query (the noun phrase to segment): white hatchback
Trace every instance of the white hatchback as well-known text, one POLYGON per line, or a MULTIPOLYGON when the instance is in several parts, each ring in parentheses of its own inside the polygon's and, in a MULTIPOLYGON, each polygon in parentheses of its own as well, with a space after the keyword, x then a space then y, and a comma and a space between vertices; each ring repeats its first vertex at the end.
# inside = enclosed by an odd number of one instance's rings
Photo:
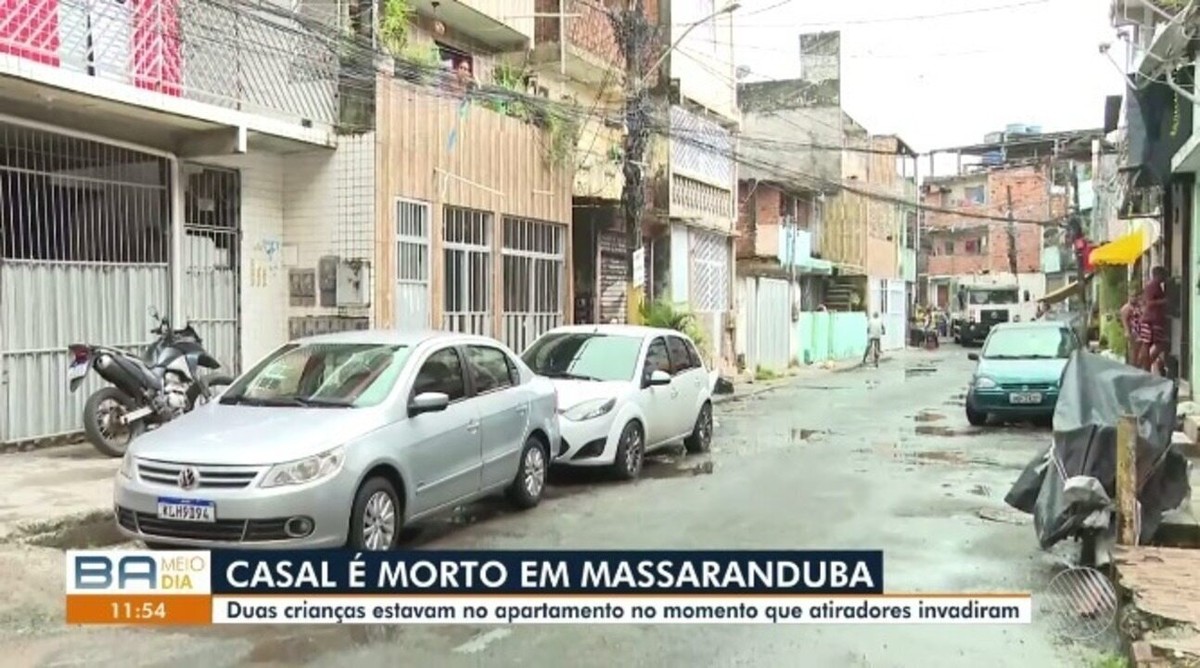
POLYGON ((711 397, 716 378, 705 366, 693 341, 679 331, 626 325, 580 325, 557 328, 538 338, 521 356, 534 373, 552 379, 558 392, 559 424, 562 440, 554 463, 573 466, 611 466, 620 477, 633 480, 640 475, 645 453, 682 440, 690 453, 706 452, 711 445, 713 424, 711 397))

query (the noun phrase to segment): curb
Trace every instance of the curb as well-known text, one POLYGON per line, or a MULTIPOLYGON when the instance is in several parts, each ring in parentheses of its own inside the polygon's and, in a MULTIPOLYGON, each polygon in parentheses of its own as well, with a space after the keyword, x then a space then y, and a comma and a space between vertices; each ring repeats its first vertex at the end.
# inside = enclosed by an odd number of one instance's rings
MULTIPOLYGON (((718 405, 729 402, 747 399, 789 386, 804 379, 797 377, 790 377, 781 381, 756 387, 740 393, 736 391, 730 394, 713 396, 712 401, 713 405, 718 405)), ((828 373, 843 373, 855 370, 865 366, 864 362, 859 361, 847 366, 828 370, 828 373)), ((891 360, 891 356, 885 355, 880 357, 880 363, 891 360)))

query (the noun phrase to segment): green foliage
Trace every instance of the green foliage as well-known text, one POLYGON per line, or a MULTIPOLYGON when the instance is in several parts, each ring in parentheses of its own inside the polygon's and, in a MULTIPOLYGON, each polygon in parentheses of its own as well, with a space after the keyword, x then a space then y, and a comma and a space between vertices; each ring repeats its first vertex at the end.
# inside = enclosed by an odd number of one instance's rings
POLYGON ((404 78, 421 83, 429 83, 435 80, 438 72, 441 68, 441 57, 436 45, 411 43, 404 46, 398 53, 398 58, 406 64, 410 71, 404 78))
POLYGON ((542 126, 549 136, 545 149, 547 162, 553 166, 560 166, 572 160, 576 150, 581 130, 579 117, 575 110, 555 110, 544 115, 545 122, 542 126))
POLYGON ((400 54, 408 44, 411 26, 411 18, 414 12, 410 0, 383 0, 380 6, 379 29, 379 34, 382 45, 387 51, 393 54, 400 54))
POLYGON ((705 334, 692 312, 682 305, 675 304, 668 299, 664 298, 659 300, 642 304, 640 310, 642 324, 646 326, 674 330, 683 333, 692 339, 700 351, 707 350, 705 334))
POLYGON ((762 382, 778 379, 779 375, 770 369, 758 366, 755 372, 755 380, 762 382))

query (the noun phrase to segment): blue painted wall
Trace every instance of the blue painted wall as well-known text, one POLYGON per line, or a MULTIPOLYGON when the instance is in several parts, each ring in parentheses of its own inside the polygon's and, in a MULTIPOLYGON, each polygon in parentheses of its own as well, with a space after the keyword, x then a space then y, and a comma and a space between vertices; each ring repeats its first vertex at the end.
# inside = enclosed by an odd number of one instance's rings
POLYGON ((798 362, 802 364, 811 364, 831 360, 840 360, 861 358, 867 343, 866 329, 867 325, 867 316, 865 312, 802 312, 796 325, 799 344, 798 362))

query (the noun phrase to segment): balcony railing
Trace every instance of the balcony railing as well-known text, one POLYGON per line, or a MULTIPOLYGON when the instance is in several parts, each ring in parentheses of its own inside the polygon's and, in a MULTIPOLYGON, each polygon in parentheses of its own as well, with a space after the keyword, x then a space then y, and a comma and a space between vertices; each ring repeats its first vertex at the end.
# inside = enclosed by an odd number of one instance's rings
POLYGON ((0 53, 165 95, 264 115, 331 125, 337 121, 336 99, 338 68, 336 33, 332 27, 318 26, 268 2, 241 0, 22 0, 0 16, 0 53))

